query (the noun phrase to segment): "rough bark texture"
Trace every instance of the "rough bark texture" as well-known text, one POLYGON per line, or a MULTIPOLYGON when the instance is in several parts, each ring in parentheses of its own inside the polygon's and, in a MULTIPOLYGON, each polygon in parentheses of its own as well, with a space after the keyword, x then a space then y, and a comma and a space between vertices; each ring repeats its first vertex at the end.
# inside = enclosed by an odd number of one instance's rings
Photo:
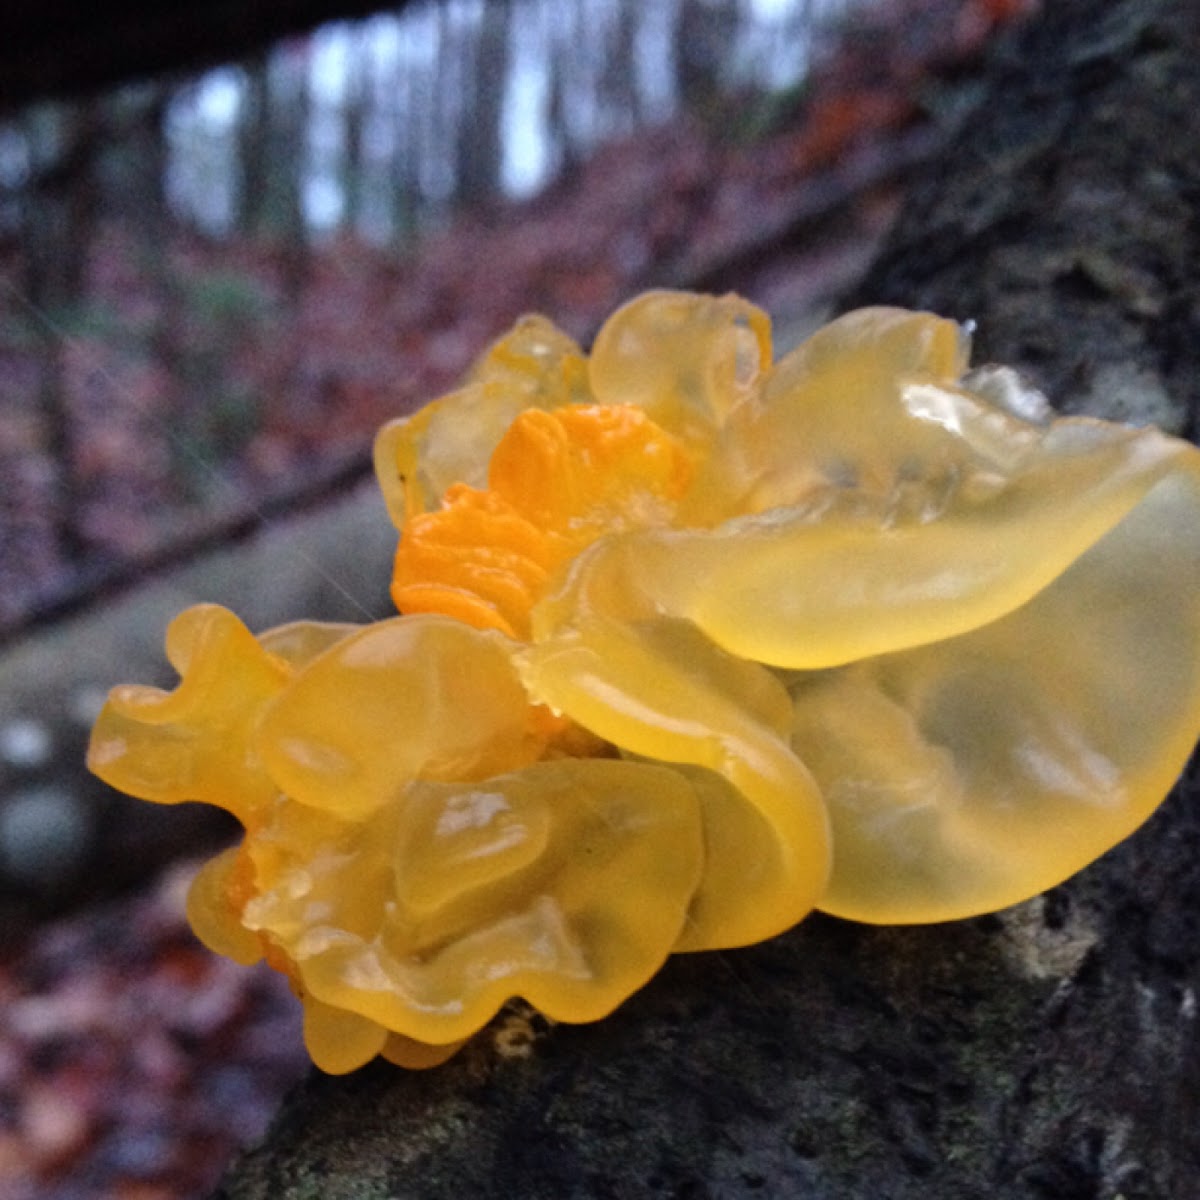
MULTIPOLYGON (((995 916, 938 927, 876 929, 816 916, 786 936, 744 951, 679 957, 613 1017, 593 1027, 554 1027, 514 1009, 454 1062, 426 1074, 378 1066, 338 1080, 314 1074, 285 1107, 266 1145, 236 1164, 218 1195, 224 1200, 485 1197, 614 1197, 988 1198, 1012 1200, 1190 1200, 1200 1178, 1200 777, 1191 774, 1155 817, 1130 841, 1052 894, 995 916)), ((1069 408, 1135 415, 1190 429, 1200 388, 1200 226, 1200 166, 1194 120, 1200 109, 1200 0, 1051 0, 1046 15, 994 64, 990 88, 956 145, 918 191, 883 257, 854 300, 922 306, 979 322, 979 356, 1021 365, 1069 408)))
POLYGON ((1194 0, 1047 0, 1045 15, 1022 36, 1000 47, 989 72, 987 91, 943 162, 919 178, 884 254, 844 307, 876 302, 920 306, 978 325, 974 359, 1020 365, 1061 408, 1123 419, 1149 420, 1196 438, 1200 396, 1200 152, 1200 5, 1194 0))

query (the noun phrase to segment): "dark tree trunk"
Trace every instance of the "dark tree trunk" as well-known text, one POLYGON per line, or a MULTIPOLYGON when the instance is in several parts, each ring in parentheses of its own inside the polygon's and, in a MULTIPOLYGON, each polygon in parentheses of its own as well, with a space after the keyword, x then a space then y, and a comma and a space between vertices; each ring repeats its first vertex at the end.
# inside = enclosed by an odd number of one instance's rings
POLYGON ((271 189, 270 218, 274 221, 281 252, 285 295, 294 311, 306 284, 309 264, 309 231, 304 209, 303 190, 307 151, 307 131, 310 123, 312 100, 306 49, 297 52, 295 58, 280 63, 271 78, 271 127, 272 146, 268 158, 276 170, 268 185, 271 189))
MULTIPOLYGON (((266 1144, 233 1169, 219 1194, 225 1200, 373 1197, 751 1197, 1040 1200, 1190 1200, 1200 1178, 1200 801, 1192 773, 1158 814, 1128 842, 1051 894, 991 917, 933 927, 877 929, 815 916, 787 935, 741 952, 680 956, 611 1018, 594 1026, 546 1028, 512 1013, 447 1067, 414 1075, 381 1064, 342 1079, 314 1075, 288 1102, 266 1144)), ((960 137, 918 188, 891 244, 854 299, 930 307, 978 322, 981 354, 1025 367, 1070 407, 1158 413, 1177 421, 1200 391, 1200 172, 1195 115, 1200 109, 1200 0, 1051 0, 1044 17, 991 66, 990 89, 960 137)))
POLYGON ((365 171, 367 157, 364 142, 367 114, 371 104, 371 89, 369 69, 369 34, 360 31, 351 44, 352 67, 343 108, 344 159, 341 170, 345 203, 342 219, 343 226, 356 233, 362 233, 366 190, 365 171))
POLYGON ((31 310, 40 315, 35 327, 44 341, 37 401, 43 425, 45 451, 55 470, 51 507, 57 552, 61 561, 74 561, 84 554, 84 537, 80 527, 80 489, 76 474, 66 359, 69 341, 65 335, 75 316, 87 268, 90 246, 100 204, 97 164, 102 143, 103 113, 98 102, 90 100, 62 114, 60 121, 49 127, 47 114, 26 113, 24 126, 36 172, 22 204, 21 235, 26 261, 24 288, 31 310))
POLYGON ((398 140, 393 157, 390 174, 391 224, 396 243, 406 245, 414 236, 420 193, 420 160, 422 149, 421 127, 417 114, 429 112, 431 92, 429 80, 401 62, 396 66, 392 102, 397 117, 392 118, 398 140))
POLYGON ((270 193, 269 167, 272 144, 272 112, 269 59, 267 51, 261 51, 243 63, 245 84, 244 109, 237 127, 239 178, 237 227, 245 234, 261 234, 269 227, 270 193))
POLYGON ((612 127, 623 131, 638 128, 646 121, 637 75, 638 8, 636 0, 618 0, 612 39, 605 50, 604 66, 600 77, 598 101, 612 127))
POLYGON ((503 135, 504 95, 509 75, 509 47, 512 12, 510 0, 489 0, 474 37, 462 37, 465 73, 463 96, 464 108, 458 124, 456 143, 456 200, 469 206, 493 196, 500 191, 503 156, 503 135))
POLYGON ((728 60, 728 52, 737 30, 739 19, 739 8, 735 0, 712 0, 712 3, 686 3, 681 6, 675 36, 677 85, 678 93, 685 107, 705 117, 714 117, 723 92, 721 75, 723 66, 728 60))
POLYGON ((1056 3, 1034 27, 993 63, 990 93, 970 120, 949 160, 917 180, 887 250, 847 305, 888 302, 923 307, 979 324, 974 358, 1019 364, 1063 409, 1121 418, 1132 412, 1195 434, 1200 383, 1200 126, 1188 116, 1200 100, 1200 6, 1193 0, 1164 4, 1135 0, 1056 3))

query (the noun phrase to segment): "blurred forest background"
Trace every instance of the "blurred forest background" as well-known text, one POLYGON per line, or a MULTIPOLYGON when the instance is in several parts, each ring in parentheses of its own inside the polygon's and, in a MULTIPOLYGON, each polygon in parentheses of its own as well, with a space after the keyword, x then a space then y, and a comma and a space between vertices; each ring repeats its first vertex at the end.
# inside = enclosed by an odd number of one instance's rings
MULTIPOLYGON (((971 110, 978 58, 999 29, 1036 9, 1026 0, 440 0, 303 30, 201 71, 180 67, 89 91, 87 74, 0 86, 0 644, 12 654, 131 583, 350 492, 367 478, 373 429, 454 385, 473 357, 521 312, 541 309, 582 340, 626 296, 649 285, 739 289, 780 317, 784 341, 809 324, 864 267, 913 175, 971 110)), ((233 1149, 261 1133, 284 1088, 305 1069, 295 1012, 279 978, 233 967, 198 949, 181 918, 189 866, 150 869, 201 847, 194 824, 180 823, 152 855, 144 846, 150 822, 79 779, 83 739, 96 697, 14 699, 0 653, 0 1177, 4 1200, 172 1200, 206 1193, 233 1149)), ((100 26, 89 62, 106 60, 100 26)))
POLYGON ((898 178, 931 143, 899 136, 936 112, 940 94, 928 70, 968 58, 993 24, 1028 6, 1013 0, 505 0, 445 0, 315 29, 198 75, 165 74, 74 99, 36 101, 0 117, 0 638, 143 561, 294 492, 341 480, 379 422, 447 388, 476 351, 524 309, 544 309, 581 337, 615 301, 648 284, 701 282, 736 248, 770 243, 794 216, 820 215, 898 178))

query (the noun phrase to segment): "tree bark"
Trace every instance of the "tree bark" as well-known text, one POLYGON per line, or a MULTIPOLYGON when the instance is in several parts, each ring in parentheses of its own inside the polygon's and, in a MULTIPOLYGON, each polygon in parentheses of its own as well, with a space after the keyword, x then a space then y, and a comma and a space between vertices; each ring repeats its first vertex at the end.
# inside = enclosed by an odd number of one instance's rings
MULTIPOLYGON (((740 951, 675 957, 652 983, 599 1025, 553 1027, 515 1007, 449 1065, 421 1074, 378 1065, 340 1079, 314 1073, 287 1103, 265 1145, 236 1164, 218 1194, 221 1200, 485 1197, 753 1197, 1044 1200, 1188 1200, 1200 1179, 1200 797, 1194 768, 1145 828, 1093 866, 1046 896, 993 916, 933 927, 871 928, 815 916, 779 939, 740 951)), ((1200 108, 1200 0, 1052 0, 1042 17, 992 61, 986 91, 971 120, 918 188, 879 262, 851 301, 925 306, 979 323, 977 356, 1022 366, 1067 407, 1161 419, 1195 431, 1187 400, 1200 396, 1200 169, 1194 115, 1200 108)))
POLYGON ((979 324, 974 358, 1018 364, 1066 411, 1152 420, 1195 438, 1200 380, 1200 133, 1189 113, 1200 96, 1200 6, 1193 0, 1164 4, 1143 0, 1048 2, 1043 18, 995 59, 988 93, 942 168, 928 171, 917 183, 886 251, 846 305, 887 302, 922 306, 979 324))

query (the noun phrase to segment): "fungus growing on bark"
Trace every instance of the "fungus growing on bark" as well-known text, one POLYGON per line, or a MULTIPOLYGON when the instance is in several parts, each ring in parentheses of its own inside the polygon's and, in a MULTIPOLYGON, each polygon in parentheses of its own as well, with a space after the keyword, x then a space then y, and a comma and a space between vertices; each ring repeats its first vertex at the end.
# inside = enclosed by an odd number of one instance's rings
POLYGON ((996 910, 1056 885, 1132 832, 1162 800, 1192 749, 1200 722, 1200 451, 1156 431, 1052 415, 1010 376, 969 375, 964 331, 933 314, 867 308, 838 319, 773 364, 767 316, 740 298, 652 291, 622 308, 602 327, 589 357, 543 318, 526 318, 488 351, 463 388, 379 432, 375 463, 388 508, 400 531, 392 592, 402 615, 362 627, 299 623, 256 636, 215 605, 187 610, 169 629, 166 653, 183 677, 174 692, 118 687, 95 725, 89 763, 114 786, 160 803, 197 798, 229 808, 246 828, 242 842, 200 871, 188 912, 205 943, 244 962, 264 955, 304 997, 306 1043, 325 1070, 349 1070, 379 1053, 412 1067, 443 1060, 517 994, 557 1021, 597 1020, 648 980, 671 952, 743 945, 788 929, 813 909, 878 923, 941 921, 996 910))

